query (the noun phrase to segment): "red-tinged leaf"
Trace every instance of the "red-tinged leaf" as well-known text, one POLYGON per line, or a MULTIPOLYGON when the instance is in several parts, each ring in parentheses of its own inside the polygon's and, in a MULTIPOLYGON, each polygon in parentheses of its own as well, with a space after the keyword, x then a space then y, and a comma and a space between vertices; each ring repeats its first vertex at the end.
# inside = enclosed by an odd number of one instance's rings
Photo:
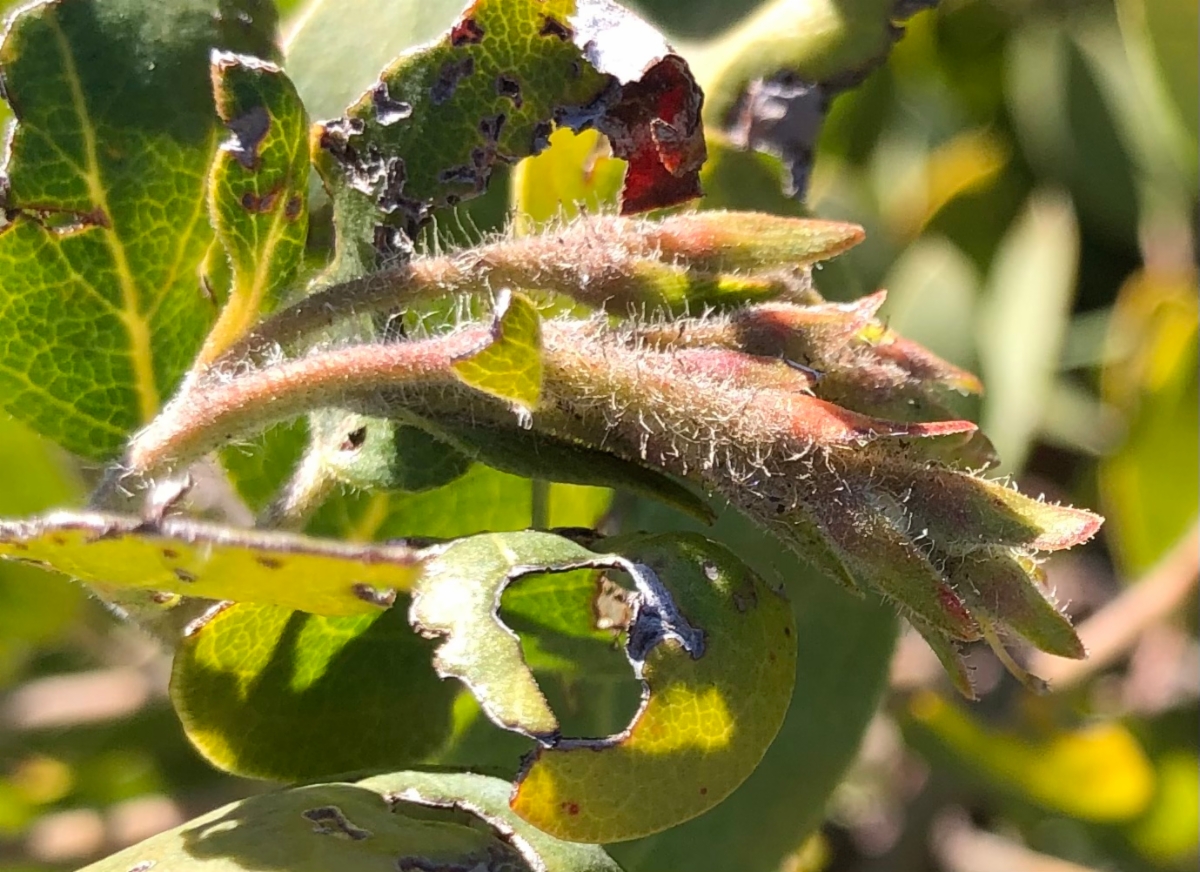
POLYGON ((914 526, 925 529, 946 553, 964 553, 978 548, 994 546, 1046 551, 1062 550, 1087 541, 1096 533, 1102 523, 1100 517, 1088 511, 1040 501, 1026 496, 1002 483, 947 469, 929 468, 916 475, 905 464, 885 461, 874 466, 862 482, 891 494, 914 517, 914 526))

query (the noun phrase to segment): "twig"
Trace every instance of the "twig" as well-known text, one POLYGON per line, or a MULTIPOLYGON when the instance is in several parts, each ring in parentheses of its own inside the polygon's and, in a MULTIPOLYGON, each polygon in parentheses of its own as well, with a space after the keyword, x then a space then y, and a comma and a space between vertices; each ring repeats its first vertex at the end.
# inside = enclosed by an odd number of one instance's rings
POLYGON ((999 835, 975 828, 962 811, 948 811, 935 822, 931 842, 932 852, 946 872, 1035 872, 1095 872, 1088 867, 1040 853, 999 835))

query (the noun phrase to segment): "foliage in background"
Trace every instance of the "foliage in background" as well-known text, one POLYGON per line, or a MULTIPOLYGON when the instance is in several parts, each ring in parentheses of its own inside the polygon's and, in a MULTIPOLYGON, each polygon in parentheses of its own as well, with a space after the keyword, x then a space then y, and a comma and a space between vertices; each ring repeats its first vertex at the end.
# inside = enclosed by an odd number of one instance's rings
MULTIPOLYGON (((817 215, 861 222, 868 241, 816 277, 826 296, 847 300, 886 286, 888 324, 962 366, 980 371, 989 389, 977 411, 1009 471, 1060 498, 1105 509, 1115 575, 1100 554, 1071 564, 1082 609, 1094 609, 1116 589, 1106 578, 1135 580, 1170 551, 1196 518, 1196 295, 1192 253, 1195 179, 1194 97, 1166 2, 1041 9, 972 1, 913 18, 884 68, 835 102, 817 144, 807 206, 817 215)), ((981 712, 923 691, 892 696, 894 721, 935 768, 924 790, 1017 825, 1033 847, 1087 864, 1184 869, 1195 855, 1195 750, 1196 698, 1186 675, 1151 703, 1139 702, 1131 669, 1118 698, 1101 679, 1035 703, 1003 692, 981 712)), ((29 568, 4 565, 6 679, 10 766, 0 794, 2 821, 30 854, 52 859, 62 845, 47 836, 56 819, 94 837, 63 863, 120 842, 120 814, 137 795, 183 796, 199 812, 244 789, 198 765, 159 703, 142 701, 154 686, 134 649, 74 590, 29 568), (36 694, 50 675, 81 670, 128 679, 131 718, 60 732, 36 694)), ((768 578, 786 574, 800 649, 797 701, 759 771, 727 802, 689 825, 612 851, 627 868, 681 868, 695 858, 769 870, 811 830, 855 745, 885 674, 892 632, 886 612, 831 588, 734 517, 723 517, 716 532, 768 578), (729 835, 754 831, 753 846, 729 835)), ((311 531, 363 541, 401 536, 447 536, 530 525, 592 525, 608 505, 605 493, 576 485, 541 485, 476 464, 449 489, 333 494, 312 522, 311 531)), ((400 49, 444 30, 458 5, 420 4, 421 15, 383 17, 366 1, 356 15, 322 2, 297 12, 284 60, 303 101, 316 119, 338 114, 400 49)), ((525 651, 564 723, 622 725, 629 720, 631 696, 600 639, 547 639, 546 649, 525 651), (576 676, 560 668, 565 644, 585 645, 600 665, 576 676)), ((511 185, 518 203, 545 219, 561 200, 610 201, 616 185, 584 136, 519 167, 511 185), (549 178, 562 193, 532 205, 549 178)), ((0 498, 4 515, 20 515, 81 499, 80 477, 94 477, 10 421, 0 442, 16 485, 0 498)), ((774 158, 735 151, 714 137, 704 179, 709 205, 800 212, 778 193, 783 171, 774 158)), ((720 68, 721 39, 700 45, 751 4, 662 4, 664 30, 679 34, 701 80, 720 68)), ((450 763, 479 760, 485 722, 465 694, 415 742, 453 737, 429 759, 450 763)), ((438 223, 442 237, 471 236, 501 221, 504 190, 497 185, 458 214, 466 232, 438 223)), ((312 652, 315 664, 342 689, 382 667, 368 651, 335 659, 336 650, 312 652)), ((249 503, 277 473, 258 468, 263 452, 234 449, 225 458, 249 503)), ((835 795, 833 835, 869 833, 861 805, 845 798, 859 772, 835 795)), ((256 618, 233 632, 259 632, 265 647, 324 631, 256 618)), ((317 736, 337 732, 336 712, 306 708, 298 693, 288 724, 312 725, 317 736)), ((394 696, 369 703, 386 722, 411 712, 411 702, 394 696)), ((890 849, 922 852, 925 827, 918 818, 890 849)), ((632 526, 662 525, 663 510, 639 504, 626 510, 632 526)), ((522 584, 506 592, 503 614, 520 630, 522 584)), ((886 806, 900 788, 867 777, 866 795, 886 806)), ((833 839, 833 868, 855 868, 863 849, 838 847, 833 839)), ((390 668, 414 671, 430 654, 416 644, 390 668)), ((736 47, 765 26, 751 19, 724 39, 736 47)), ((887 46, 881 35, 861 42, 863 62, 887 46)), ((524 748, 495 746, 497 765, 514 760, 524 748)), ((218 295, 246 279, 215 272, 218 295)), ((541 591, 574 608, 570 585, 541 591)), ((158 391, 152 365, 130 382, 158 391)), ((1176 635, 1194 650, 1194 626, 1175 625, 1176 635)), ((764 22, 789 10, 779 2, 757 12, 764 22)), ((430 671, 425 693, 450 693, 430 671)), ((158 220, 131 205, 131 220, 158 220)), ((332 634, 360 632, 346 622, 332 634)))

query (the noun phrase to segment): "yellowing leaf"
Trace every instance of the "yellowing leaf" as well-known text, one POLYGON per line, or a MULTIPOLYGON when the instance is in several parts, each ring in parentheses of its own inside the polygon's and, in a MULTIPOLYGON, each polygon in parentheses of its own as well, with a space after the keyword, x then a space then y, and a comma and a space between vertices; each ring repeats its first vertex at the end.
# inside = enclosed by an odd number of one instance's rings
POLYGON ((635 537, 607 542, 640 570, 651 586, 661 585, 659 602, 647 596, 630 627, 627 651, 644 683, 643 706, 625 732, 600 740, 564 740, 536 749, 519 778, 511 805, 520 816, 556 837, 573 841, 610 842, 631 839, 664 830, 703 813, 724 799, 753 772, 780 728, 790 700, 796 671, 796 641, 793 617, 788 603, 727 551, 702 537, 683 534, 635 537))
POLYGON ((1105 401, 1126 414, 1127 434, 1119 448, 1101 461, 1099 468, 1100 492, 1111 521, 1110 539, 1122 568, 1132 578, 1149 569, 1180 538, 1195 520, 1200 503, 1196 483, 1199 470, 1196 447, 1200 429, 1200 337, 1196 271, 1171 274, 1146 272, 1133 275, 1122 288, 1113 314, 1108 342, 1112 361, 1104 370, 1101 383, 1105 401))
POLYGON ((1132 819, 1145 810, 1155 792, 1155 776, 1152 765, 1134 736, 1119 723, 1111 722, 1059 733, 1037 741, 984 726, 962 709, 931 692, 922 692, 907 707, 913 724, 943 751, 980 776, 1043 807, 1087 821, 1116 822, 1132 819))
POLYGON ((489 344, 453 362, 453 370, 460 380, 474 388, 509 401, 522 413, 529 414, 535 409, 541 395, 543 373, 541 325, 538 313, 532 302, 522 295, 505 292, 498 300, 489 344))
POLYGON ((409 589, 421 570, 421 553, 400 545, 357 545, 271 531, 244 530, 194 520, 169 518, 154 522, 137 517, 90 513, 59 512, 29 521, 0 521, 0 557, 27 562, 55 570, 103 590, 121 588, 158 591, 205 598, 280 605, 317 614, 334 615, 370 614, 390 606, 397 592, 409 589))
POLYGON ((612 157, 599 133, 594 130, 585 130, 577 134, 566 128, 559 128, 550 135, 548 147, 539 154, 525 159, 516 166, 511 183, 511 200, 519 230, 531 232, 556 220, 574 218, 582 210, 594 214, 616 203, 625 172, 624 162, 612 157))

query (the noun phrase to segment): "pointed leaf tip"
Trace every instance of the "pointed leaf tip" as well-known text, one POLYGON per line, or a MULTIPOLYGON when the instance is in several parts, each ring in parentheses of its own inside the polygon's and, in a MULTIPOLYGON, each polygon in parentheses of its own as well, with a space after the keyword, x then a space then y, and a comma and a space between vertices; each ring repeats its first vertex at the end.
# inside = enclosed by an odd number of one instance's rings
POLYGON ((535 306, 527 297, 504 290, 498 298, 489 342, 471 353, 458 357, 453 364, 453 370, 462 382, 487 394, 509 401, 523 415, 528 415, 536 408, 541 397, 543 373, 541 319, 535 306))
POLYGON ((669 217, 647 229, 666 260, 686 261, 695 269, 711 272, 739 270, 775 270, 802 267, 837 256, 865 239, 864 229, 854 224, 822 220, 793 218, 754 212, 699 211, 669 217))
POLYGON ((1040 584, 1041 572, 1033 561, 1004 552, 978 551, 961 558, 948 561, 946 570, 952 582, 972 609, 1003 629, 1016 633, 1041 650, 1064 658, 1081 659, 1086 657, 1084 646, 1067 617, 1059 611, 1046 595, 1040 584))

